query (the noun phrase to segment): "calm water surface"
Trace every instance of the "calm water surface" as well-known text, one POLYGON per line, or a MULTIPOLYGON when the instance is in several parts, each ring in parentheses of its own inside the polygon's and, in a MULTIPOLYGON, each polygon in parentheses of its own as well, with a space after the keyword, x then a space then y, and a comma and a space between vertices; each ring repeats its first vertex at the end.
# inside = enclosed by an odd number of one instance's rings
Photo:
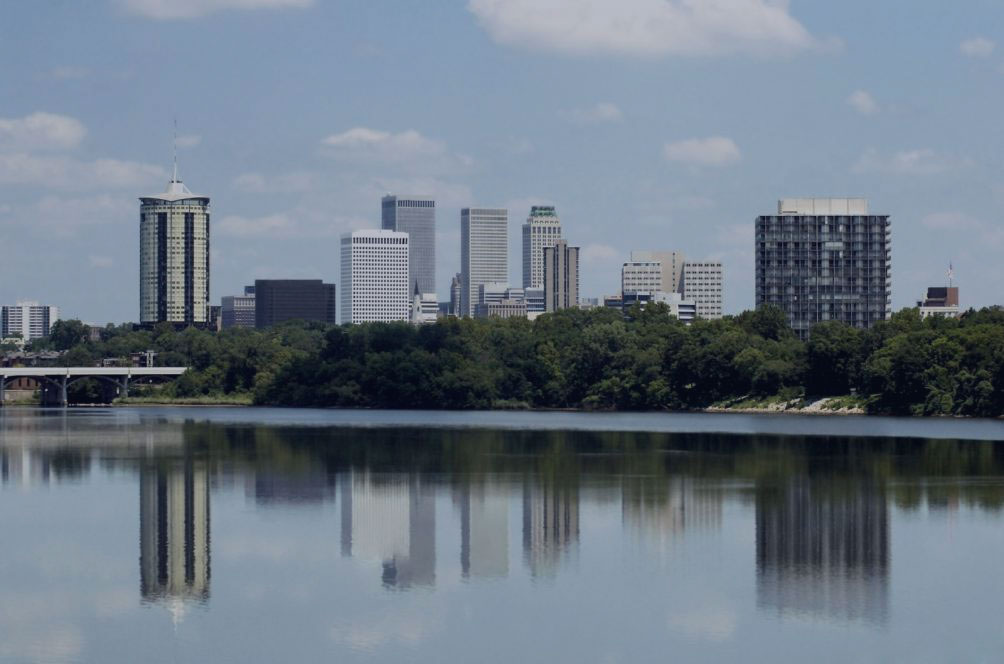
POLYGON ((993 421, 695 415, 359 412, 170 408, 58 411, 0 408, 0 662, 648 662, 652 661, 995 662, 1004 660, 1004 449, 1004 423, 993 421))

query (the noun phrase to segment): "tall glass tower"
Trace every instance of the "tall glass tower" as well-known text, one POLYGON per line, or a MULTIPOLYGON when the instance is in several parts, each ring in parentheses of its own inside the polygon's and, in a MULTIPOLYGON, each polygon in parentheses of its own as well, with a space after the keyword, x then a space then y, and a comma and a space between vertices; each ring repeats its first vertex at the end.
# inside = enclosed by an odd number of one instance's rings
POLYGON ((415 292, 417 283, 418 293, 436 293, 435 266, 436 262, 435 249, 435 233, 436 219, 434 198, 418 196, 401 196, 387 195, 382 198, 382 230, 409 233, 409 273, 410 279, 409 294, 415 292))
POLYGON ((761 215, 755 220, 756 286, 756 305, 776 304, 787 313, 790 325, 801 339, 807 339, 812 325, 821 321, 838 320, 859 328, 867 328, 891 314, 891 224, 889 215, 870 215, 866 199, 783 199, 779 201, 777 215, 761 215))
POLYGON ((209 318, 210 254, 210 197, 192 193, 178 177, 176 165, 174 175, 164 193, 140 197, 140 323, 146 325, 167 322, 182 326, 206 326, 209 318))

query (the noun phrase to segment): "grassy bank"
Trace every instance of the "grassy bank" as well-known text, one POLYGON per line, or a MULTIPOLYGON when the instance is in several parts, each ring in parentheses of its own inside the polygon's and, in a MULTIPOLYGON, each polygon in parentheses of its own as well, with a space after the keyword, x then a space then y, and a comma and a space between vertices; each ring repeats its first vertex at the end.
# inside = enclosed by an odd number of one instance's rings
POLYGON ((112 405, 116 406, 163 405, 210 406, 248 406, 252 405, 253 400, 251 395, 246 393, 235 393, 231 394, 219 394, 177 397, 158 394, 117 399, 112 405))

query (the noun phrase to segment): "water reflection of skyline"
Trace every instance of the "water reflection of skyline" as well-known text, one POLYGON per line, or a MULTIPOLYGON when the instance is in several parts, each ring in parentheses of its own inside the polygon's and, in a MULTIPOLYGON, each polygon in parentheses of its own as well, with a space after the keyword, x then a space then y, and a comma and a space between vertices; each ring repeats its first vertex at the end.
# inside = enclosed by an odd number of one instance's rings
POLYGON ((140 471, 140 500, 139 515, 140 537, 140 586, 142 600, 151 602, 196 601, 203 602, 209 598, 210 564, 210 497, 208 472, 204 462, 187 459, 180 462, 170 462, 165 466, 143 466, 140 471))
POLYGON ((758 487, 756 499, 757 604, 760 608, 780 613, 845 620, 885 621, 888 614, 890 557, 888 499, 883 488, 870 481, 852 482, 812 481, 807 477, 796 477, 779 486, 758 487))
POLYGON ((135 473, 139 486, 140 596, 145 603, 207 602, 210 595, 210 493, 236 489, 254 509, 314 510, 330 529, 331 551, 356 560, 374 587, 390 591, 429 590, 457 579, 473 582, 523 577, 550 579, 575 568, 579 555, 596 554, 588 532, 597 514, 620 519, 621 533, 635 537, 642 555, 654 558, 670 543, 685 543, 695 533, 718 534, 726 517, 755 523, 755 546, 744 545, 745 579, 755 576, 755 604, 761 613, 842 622, 886 623, 889 613, 891 564, 890 523, 896 510, 1000 510, 1004 502, 1004 459, 989 445, 951 441, 905 441, 880 448, 869 442, 828 441, 830 451, 820 455, 821 444, 762 437, 748 444, 734 437, 565 433, 315 430, 185 424, 139 423, 98 434, 90 427, 77 445, 72 426, 52 418, 60 427, 40 445, 32 445, 34 433, 5 438, 0 445, 0 484, 31 488, 84 478, 99 471, 135 473), (967 476, 986 477, 984 482, 958 481, 967 476), (686 453, 663 454, 676 446, 686 453))
POLYGON ((340 477, 341 485, 341 550, 343 555, 380 561, 382 565, 382 582, 386 587, 404 589, 414 586, 432 586, 435 582, 436 550, 435 543, 436 525, 435 490, 418 476, 383 478, 375 478, 368 473, 351 472, 340 477))

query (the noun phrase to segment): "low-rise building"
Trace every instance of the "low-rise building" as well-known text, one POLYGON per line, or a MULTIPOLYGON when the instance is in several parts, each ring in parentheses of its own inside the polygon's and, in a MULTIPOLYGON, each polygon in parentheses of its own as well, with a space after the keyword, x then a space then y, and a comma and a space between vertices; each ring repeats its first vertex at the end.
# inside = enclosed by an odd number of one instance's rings
POLYGON ((947 287, 929 287, 925 298, 917 302, 921 318, 935 317, 958 318, 960 314, 959 295, 958 287, 951 286, 947 287))
POLYGON ((326 284, 319 279, 261 279, 255 281, 255 327, 261 329, 273 326, 285 321, 294 320, 318 321, 332 324, 336 323, 336 285, 326 284))
POLYGON ((476 318, 489 318, 493 317, 504 318, 527 318, 527 306, 525 301, 516 299, 503 298, 502 300, 488 303, 479 303, 476 308, 476 318))
POLYGON ((245 286, 243 295, 224 296, 221 301, 222 311, 222 329, 237 328, 254 328, 256 324, 256 305, 255 286, 245 286))

